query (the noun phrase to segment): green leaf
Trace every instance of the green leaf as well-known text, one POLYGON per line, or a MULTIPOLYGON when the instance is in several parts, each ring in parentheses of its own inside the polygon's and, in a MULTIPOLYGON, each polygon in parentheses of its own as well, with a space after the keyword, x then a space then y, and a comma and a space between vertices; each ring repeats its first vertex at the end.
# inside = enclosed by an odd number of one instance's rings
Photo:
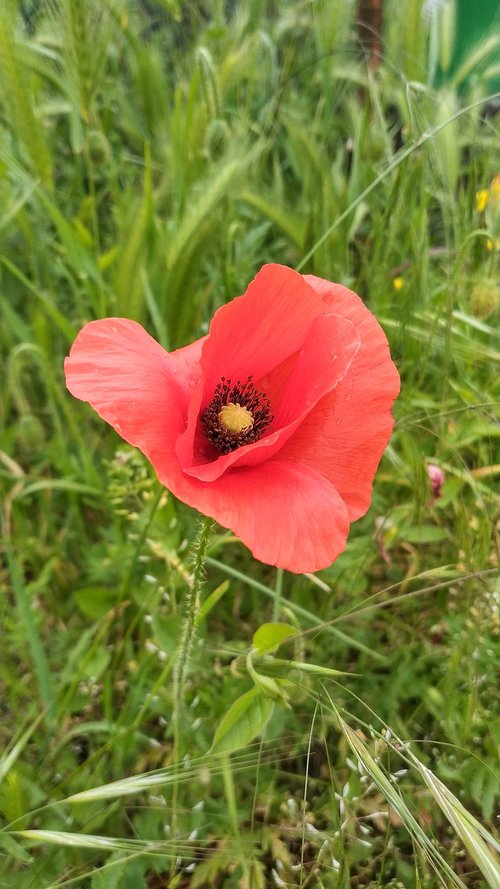
POLYGON ((79 609, 84 615, 93 619, 99 619, 117 604, 117 598, 116 591, 97 586, 91 586, 75 591, 74 596, 75 601, 79 609))
POLYGON ((291 625, 284 623, 271 622, 263 625, 255 632, 252 641, 252 645, 261 654, 265 654, 270 653, 278 648, 283 641, 299 634, 299 631, 291 625))
POLYGON ((275 706, 271 698, 263 694, 257 687, 254 687, 237 699, 233 703, 219 724, 214 737, 211 752, 220 753, 230 753, 247 745, 263 730, 273 712, 275 706))
POLYGON ((102 648, 98 648, 87 657, 81 667, 81 675, 90 679, 98 680, 102 675, 106 669, 110 661, 111 657, 110 652, 102 648))
POLYGON ((281 684, 281 680, 278 681, 271 677, 259 673, 247 662, 250 674, 257 687, 267 696, 274 701, 281 703, 284 706, 289 707, 289 698, 285 690, 281 684))
POLYGON ((91 889, 117 889, 122 886, 122 879, 125 862, 122 861, 123 852, 114 853, 110 856, 104 869, 96 870, 91 879, 91 889))
POLYGON ((144 863, 140 861, 134 861, 127 863, 126 870, 122 881, 120 889, 147 889, 147 886, 144 874, 144 863))
POLYGON ((232 842, 227 846, 223 846, 217 850, 203 861, 197 863, 191 882, 192 889, 206 889, 207 886, 213 886, 217 885, 217 878, 234 864, 235 857, 238 853, 232 842))

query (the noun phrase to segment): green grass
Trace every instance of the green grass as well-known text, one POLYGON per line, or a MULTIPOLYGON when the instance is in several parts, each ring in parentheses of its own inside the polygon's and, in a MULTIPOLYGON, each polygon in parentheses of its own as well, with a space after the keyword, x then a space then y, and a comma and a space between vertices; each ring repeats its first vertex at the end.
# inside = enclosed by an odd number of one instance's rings
MULTIPOLYGON (((324 2, 244 3, 109 0, 7 2, 0 23, 0 493, 2 506, 0 584, 0 889, 159 889, 163 887, 307 887, 377 889, 497 886, 491 838, 498 783, 495 651, 499 448, 498 342, 500 198, 491 185, 498 168, 498 121, 483 85, 488 74, 483 65, 458 94, 452 84, 437 91, 428 82, 427 27, 419 0, 386 0, 382 63, 370 69, 358 47, 353 4, 324 2), (78 329, 90 319, 119 314, 140 321, 168 349, 202 336, 216 307, 243 291, 259 266, 272 260, 346 284, 359 292, 383 325, 402 379, 396 428, 376 478, 371 510, 353 526, 346 553, 317 577, 284 575, 256 562, 235 538, 217 527, 211 537, 202 609, 184 683, 185 709, 174 739, 175 662, 198 516, 159 488, 151 466, 65 390, 61 363, 78 329), (262 735, 228 755, 210 750, 217 727, 233 702, 252 687, 247 656, 256 629, 277 618, 299 631, 275 658, 258 656, 249 667, 287 691, 294 705, 276 704, 262 735), (426 464, 437 463, 447 474, 441 498, 431 501, 426 464), (476 192, 490 188, 487 207, 478 210, 476 192), (354 675, 327 677, 325 667, 354 675)), ((259 729, 259 713, 249 708, 247 737, 259 729)))

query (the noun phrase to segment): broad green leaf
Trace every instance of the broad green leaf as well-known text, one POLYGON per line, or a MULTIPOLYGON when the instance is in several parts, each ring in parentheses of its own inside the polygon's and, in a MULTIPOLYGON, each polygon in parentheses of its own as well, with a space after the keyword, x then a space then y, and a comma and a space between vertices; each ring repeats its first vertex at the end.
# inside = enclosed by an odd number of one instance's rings
POLYGON ((115 591, 101 587, 90 586, 75 591, 74 596, 75 602, 82 613, 88 617, 95 619, 99 619, 117 604, 117 595, 115 591))
POLYGON ((145 864, 141 861, 134 861, 127 864, 125 873, 121 884, 120 889, 147 889, 146 879, 143 872, 145 868, 145 864))
POLYGON ((85 677, 97 680, 102 676, 108 665, 111 657, 110 652, 101 647, 94 650, 84 662, 81 667, 81 675, 85 677))
POLYGON ((125 862, 123 860, 123 853, 118 852, 112 854, 107 861, 107 865, 104 869, 100 868, 92 875, 91 882, 91 889, 117 889, 121 884, 125 862))
POLYGON ((219 724, 214 737, 211 752, 220 753, 230 753, 247 745, 263 730, 274 710, 274 703, 271 698, 265 695, 256 686, 235 700, 219 724))
POLYGON ((247 659, 247 669, 256 686, 267 696, 274 701, 279 702, 284 706, 289 707, 289 699, 287 694, 282 685, 282 680, 278 681, 268 675, 263 675, 256 671, 252 663, 250 655, 247 659))
POLYGON ((285 623, 271 622, 263 625, 255 632, 252 641, 252 645, 261 654, 267 654, 277 649, 282 642, 291 637, 298 635, 299 631, 291 625, 285 623))
POLYGON ((261 689, 264 694, 268 696, 273 700, 278 701, 276 700, 284 701, 285 697, 285 693, 280 688, 277 681, 271 677, 260 674, 255 669, 252 673, 252 677, 257 686, 261 689))
POLYGON ((109 857, 105 865, 95 872, 92 876, 91 885, 91 889, 146 889, 146 883, 144 878, 145 862, 137 859, 127 860, 129 856, 125 856, 120 852, 116 852, 109 857))
MULTIPOLYGON (((247 654, 246 663, 247 669, 256 686, 267 696, 273 700, 278 701, 285 706, 289 708, 289 698, 283 687, 283 680, 277 680, 267 675, 263 675, 256 670, 253 663, 253 657, 256 650, 252 648, 247 654)), ((268 659, 272 664, 275 659, 268 655, 268 659)))

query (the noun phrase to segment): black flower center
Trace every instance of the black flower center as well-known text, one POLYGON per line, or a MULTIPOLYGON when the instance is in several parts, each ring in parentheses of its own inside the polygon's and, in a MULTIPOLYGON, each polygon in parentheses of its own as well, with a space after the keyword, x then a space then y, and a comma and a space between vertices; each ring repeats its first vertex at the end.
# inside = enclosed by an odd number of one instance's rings
POLYGON ((238 380, 234 386, 231 380, 222 377, 215 390, 214 396, 202 413, 200 418, 206 437, 221 454, 227 454, 243 445, 258 441, 273 419, 269 399, 265 394, 254 387, 251 376, 244 383, 238 380))

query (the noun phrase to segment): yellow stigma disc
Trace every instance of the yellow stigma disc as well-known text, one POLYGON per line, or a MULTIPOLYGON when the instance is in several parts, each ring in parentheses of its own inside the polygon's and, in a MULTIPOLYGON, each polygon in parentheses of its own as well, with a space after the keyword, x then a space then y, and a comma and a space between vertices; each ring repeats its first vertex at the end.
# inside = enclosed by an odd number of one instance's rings
POLYGON ((221 408, 218 415, 221 423, 228 431, 236 434, 247 431, 252 428, 254 421, 252 414, 249 410, 238 403, 229 402, 221 408))

